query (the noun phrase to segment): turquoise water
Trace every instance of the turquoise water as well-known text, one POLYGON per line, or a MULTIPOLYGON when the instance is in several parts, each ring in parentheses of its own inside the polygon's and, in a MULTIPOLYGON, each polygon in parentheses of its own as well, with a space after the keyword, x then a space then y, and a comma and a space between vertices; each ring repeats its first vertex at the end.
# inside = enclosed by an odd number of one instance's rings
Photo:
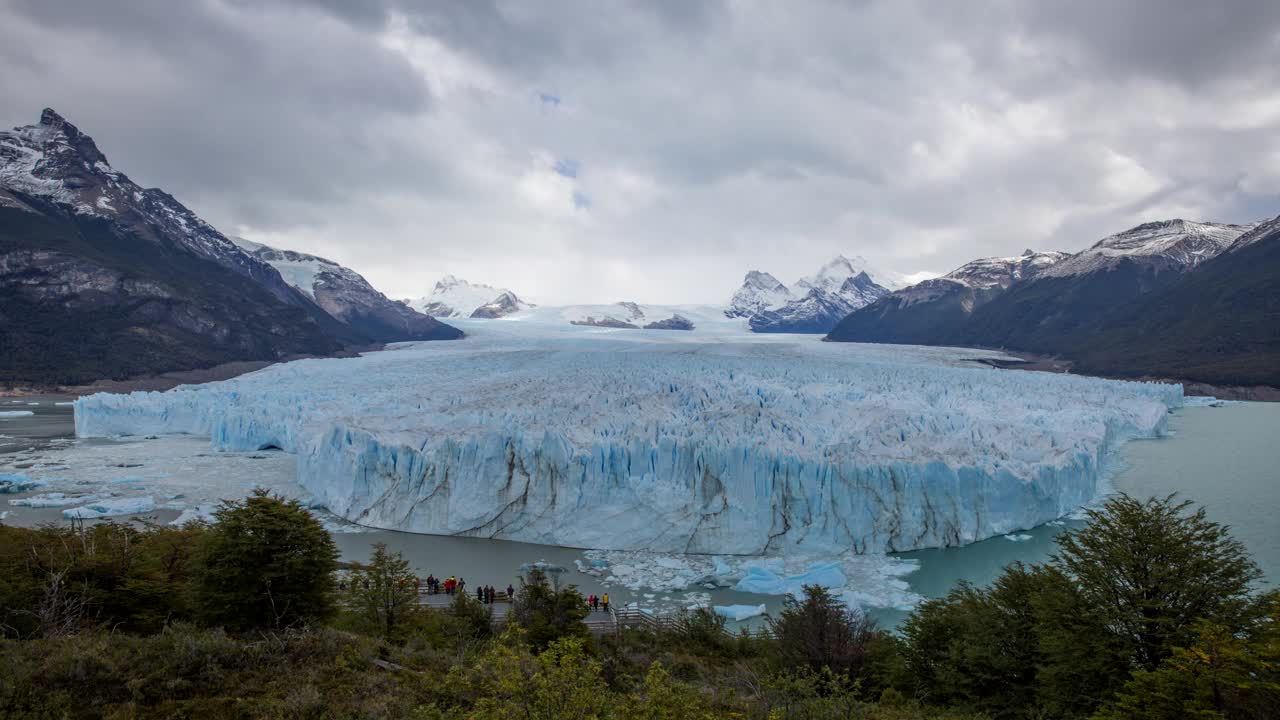
MULTIPOLYGON (((1169 420, 1170 436, 1130 442, 1121 449, 1112 483, 1114 489, 1141 498, 1174 494, 1205 507, 1210 519, 1229 526, 1233 535, 1242 542, 1264 572, 1263 587, 1280 586, 1280 403, 1234 403, 1216 407, 1189 407, 1174 412, 1169 420)), ((1066 521, 1063 526, 1044 526, 1021 533, 1032 539, 1016 543, 1001 537, 958 548, 921 550, 898 555, 918 562, 921 568, 906 578, 914 591, 927 598, 940 597, 962 580, 981 585, 992 582, 1010 562, 1038 563, 1047 560, 1056 550, 1055 536, 1065 528, 1082 526, 1080 522, 1066 521)), ((891 610, 876 610, 871 613, 884 624, 897 625, 907 613, 891 610)))

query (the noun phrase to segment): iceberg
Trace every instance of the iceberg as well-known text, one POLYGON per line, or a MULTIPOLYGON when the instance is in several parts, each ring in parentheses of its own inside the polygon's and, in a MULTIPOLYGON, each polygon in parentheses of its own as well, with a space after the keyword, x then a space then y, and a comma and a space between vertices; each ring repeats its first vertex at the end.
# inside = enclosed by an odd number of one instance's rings
POLYGON ((93 519, 136 514, 150 512, 155 509, 155 502, 151 496, 130 498, 116 498, 101 500, 92 504, 62 511, 63 519, 93 519))
POLYGON ((823 343, 801 336, 592 333, 572 325, 539 330, 533 323, 501 322, 478 327, 464 342, 404 344, 355 358, 299 360, 224 381, 127 395, 97 394, 76 400, 75 425, 80 438, 185 434, 209 438, 214 450, 248 452, 276 448, 296 455, 296 481, 333 515, 369 527, 600 549, 737 555, 788 552, 872 553, 960 545, 1028 529, 1071 513, 1099 495, 1109 454, 1120 442, 1163 433, 1168 410, 1182 405, 1182 386, 990 369, 968 361, 991 353, 944 348, 823 343))
POLYGON ((13 410, 11 411, 0 411, 0 418, 7 418, 31 416, 35 413, 29 410, 13 410))
POLYGON ((97 495, 81 494, 67 494, 60 492, 52 492, 30 496, 25 498, 9 500, 10 505, 22 507, 39 508, 63 507, 76 504, 92 502, 98 499, 97 495))
POLYGON ((799 597, 803 595, 803 588, 807 585, 814 585, 826 588, 844 588, 847 582, 839 562, 821 562, 812 564, 805 572, 794 575, 779 574, 780 563, 748 565, 746 576, 736 584, 735 589, 739 591, 770 595, 785 595, 799 597))
POLYGON ((0 494, 15 494, 30 491, 46 483, 42 480, 35 480, 24 474, 20 473, 0 473, 0 494))
POLYGON ((763 603, 759 605, 743 605, 713 606, 713 610, 716 614, 726 618, 732 621, 740 621, 766 614, 766 607, 763 603))

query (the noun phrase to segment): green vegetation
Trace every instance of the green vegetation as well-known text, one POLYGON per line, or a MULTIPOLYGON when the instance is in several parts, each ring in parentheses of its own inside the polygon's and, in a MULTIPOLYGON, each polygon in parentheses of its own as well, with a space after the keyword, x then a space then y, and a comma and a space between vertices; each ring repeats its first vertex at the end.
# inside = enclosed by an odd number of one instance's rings
POLYGON ((461 592, 447 611, 420 607, 405 558, 377 545, 368 563, 337 573, 332 541, 298 504, 259 494, 221 508, 213 524, 137 528, 108 523, 88 527, 0 528, 0 717, 113 718, 622 718, 865 719, 1208 718, 1252 720, 1280 713, 1280 598, 1249 591, 1258 571, 1224 529, 1172 498, 1139 501, 1121 495, 1093 514, 1089 526, 1062 535, 1060 553, 1043 566, 1012 565, 988 588, 964 585, 919 607, 897 636, 879 629, 814 586, 770 622, 774 637, 725 633, 723 619, 704 609, 665 630, 627 630, 594 639, 586 630, 582 595, 535 570, 522 582, 505 625, 495 627, 489 607, 461 592))
POLYGON ((335 613, 334 597, 338 552, 326 530, 296 501, 286 502, 258 491, 242 502, 225 503, 214 514, 216 521, 208 530, 196 556, 192 595, 198 620, 207 625, 224 627, 230 630, 279 629, 323 622, 335 613))

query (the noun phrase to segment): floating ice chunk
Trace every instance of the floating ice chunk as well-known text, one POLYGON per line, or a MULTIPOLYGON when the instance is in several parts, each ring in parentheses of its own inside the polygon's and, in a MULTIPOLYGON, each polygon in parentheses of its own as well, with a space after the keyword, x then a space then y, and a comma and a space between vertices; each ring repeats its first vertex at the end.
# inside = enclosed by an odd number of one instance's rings
POLYGON ((1003 536, 1006 540, 1014 542, 1023 542, 1032 540, 1033 536, 1026 534, 1010 534, 1003 536))
POLYGON ((34 508, 44 508, 61 507, 94 501, 98 499, 98 495, 88 494, 67 494, 60 492, 52 492, 28 497, 10 500, 10 505, 34 508))
POLYGON ((735 589, 740 591, 771 595, 789 595, 798 597, 803 594, 803 587, 807 585, 815 585, 827 588, 843 588, 848 582, 838 561, 813 563, 805 572, 793 575, 781 575, 764 563, 748 566, 745 577, 736 584, 735 589))
POLYGON ((716 614, 726 618, 732 621, 740 621, 766 614, 766 607, 763 603, 759 605, 744 605, 714 606, 713 610, 716 614))
POLYGON ((24 474, 19 473, 15 474, 0 473, 0 494, 12 494, 26 492, 30 491, 45 484, 46 480, 35 480, 24 474))
POLYGON ((9 511, 0 511, 0 521, 2 521, 8 517, 9 511))
POLYGON ((65 519, 91 519, 129 515, 150 512, 155 509, 154 497, 146 496, 142 497, 105 499, 86 506, 65 510, 61 513, 65 519))
POLYGON ((54 405, 57 406, 74 406, 74 401, 69 401, 65 402, 55 402, 54 405))
POLYGON ((8 418, 30 416, 34 415, 34 412, 29 410, 7 410, 3 411, 0 411, 0 418, 8 418))

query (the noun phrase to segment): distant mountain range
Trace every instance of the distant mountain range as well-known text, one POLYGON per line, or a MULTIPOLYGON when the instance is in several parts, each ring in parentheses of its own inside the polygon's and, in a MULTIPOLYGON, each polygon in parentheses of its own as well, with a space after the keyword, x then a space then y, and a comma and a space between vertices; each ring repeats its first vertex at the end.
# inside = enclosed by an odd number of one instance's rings
POLYGON ((325 258, 293 251, 277 249, 234 236, 233 241, 250 254, 274 267, 288 283, 302 292, 333 317, 375 341, 388 342, 411 340, 446 339, 459 336, 456 330, 387 297, 369 284, 366 279, 354 271, 325 258))
POLYGON ((512 291, 483 284, 474 284, 450 274, 438 281, 429 295, 420 298, 402 301, 408 306, 434 318, 499 318, 534 306, 523 301, 512 291))
POLYGON ((111 166, 91 139, 51 109, 45 109, 38 124, 0 133, 0 382, 77 383, 207 367, 236 360, 273 360, 300 354, 326 354, 379 341, 459 337, 460 331, 427 318, 394 317, 374 310, 380 296, 357 275, 331 263, 315 275, 326 289, 301 290, 286 281, 270 261, 240 247, 162 190, 142 188, 111 166), (348 286, 329 292, 328 278, 339 279, 348 286))
POLYGON ((869 269, 865 260, 860 257, 849 258, 837 256, 814 275, 800 279, 793 287, 787 287, 769 273, 755 270, 748 272, 741 287, 734 294, 725 313, 728 318, 747 318, 750 329, 755 332, 827 333, 847 315, 889 294, 892 287, 901 286, 886 275, 869 269))
POLYGON ((943 277, 902 289, 848 315, 827 337, 839 341, 990 347, 1056 356, 1071 361, 1076 370, 1125 377, 1161 377, 1227 385, 1280 385, 1280 221, 1247 226, 1172 220, 1145 224, 1103 239, 1080 254, 1030 253, 1018 258, 993 258, 972 262, 943 277))

